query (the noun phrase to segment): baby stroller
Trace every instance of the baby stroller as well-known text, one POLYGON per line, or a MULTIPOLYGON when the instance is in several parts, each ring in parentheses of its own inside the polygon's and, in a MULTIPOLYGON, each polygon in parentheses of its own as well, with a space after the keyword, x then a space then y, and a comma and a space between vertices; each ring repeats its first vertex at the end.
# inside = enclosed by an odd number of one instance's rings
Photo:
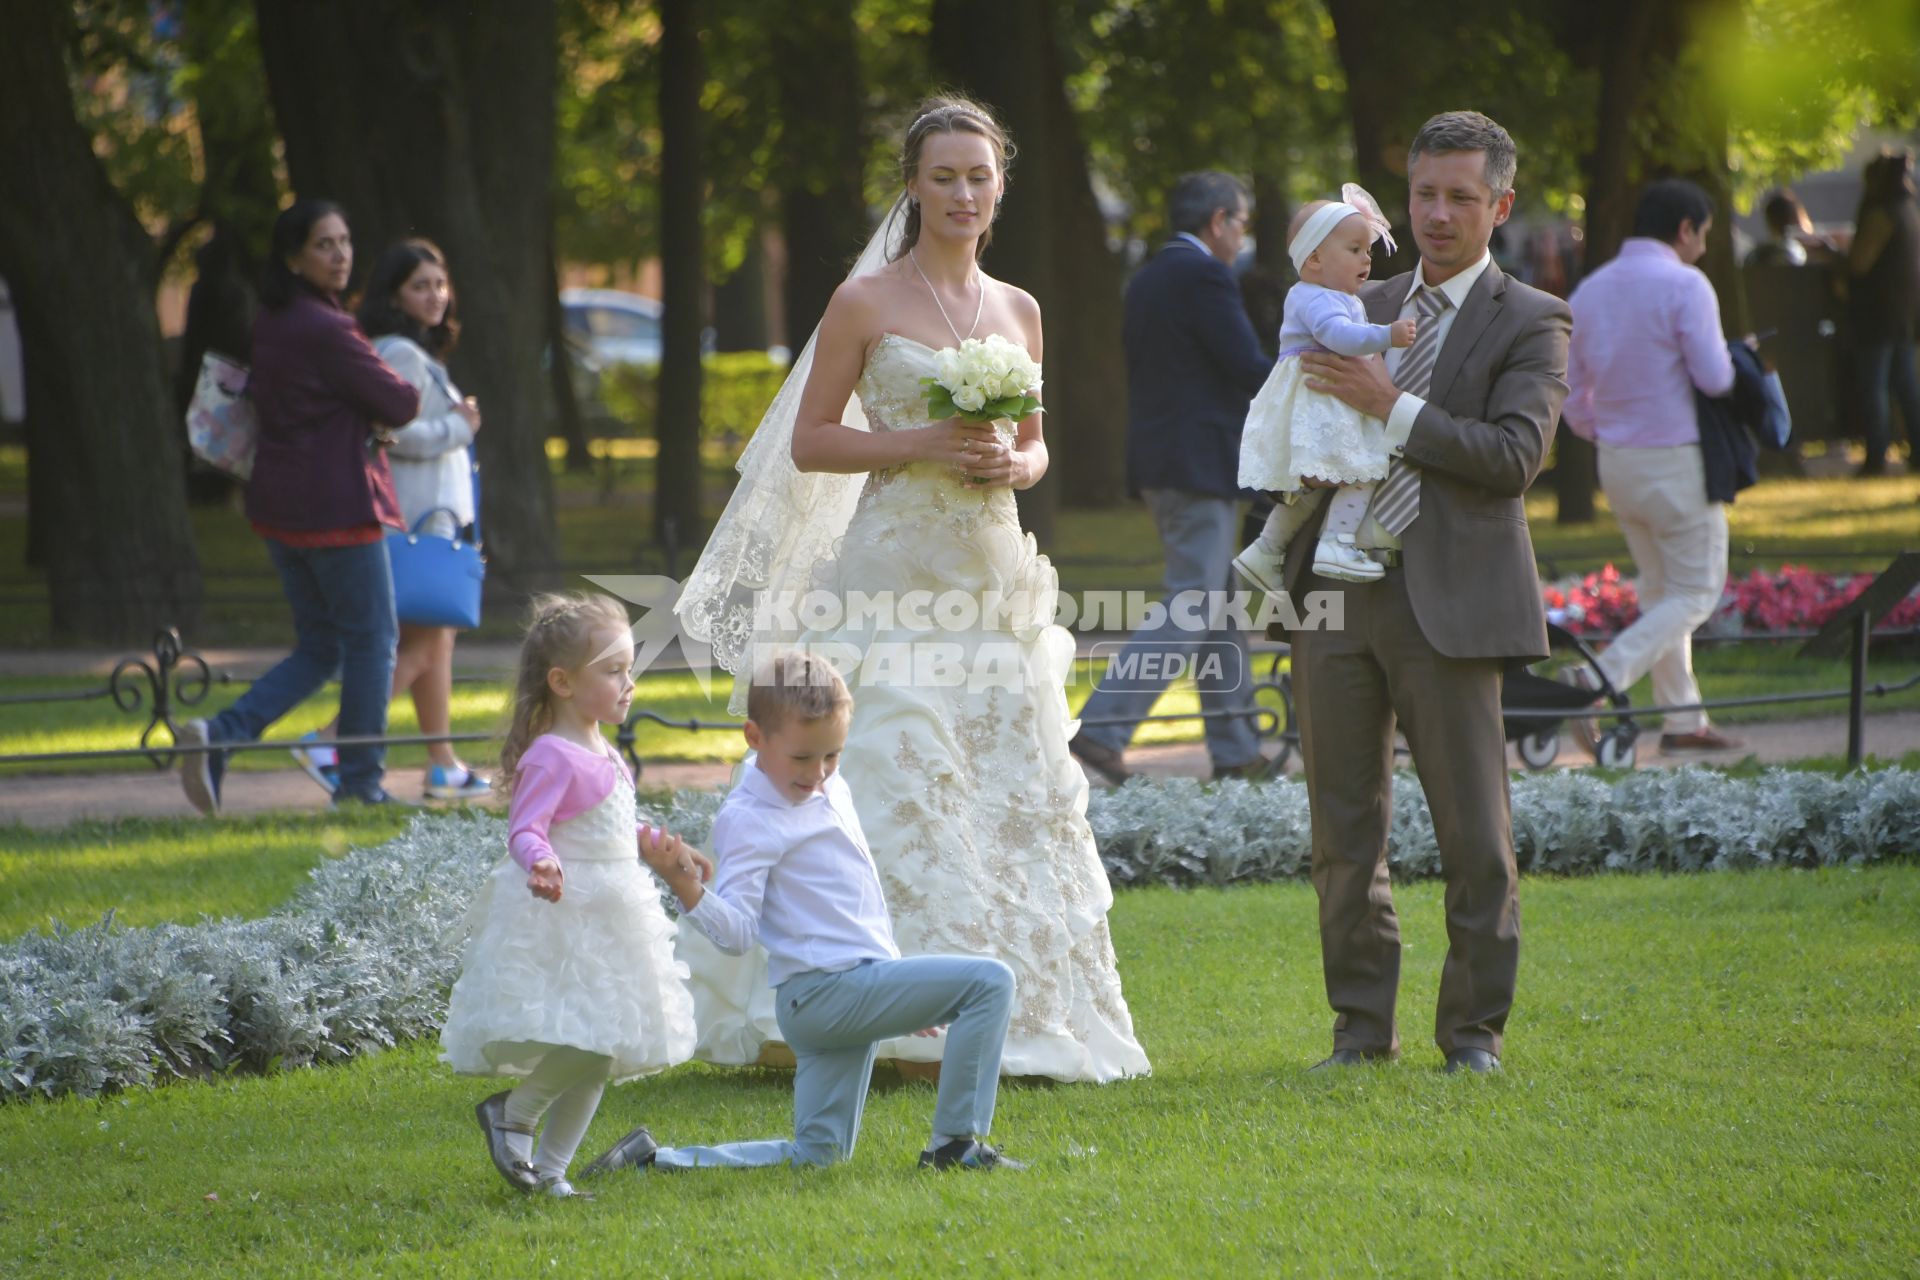
MULTIPOLYGON (((1516 667, 1505 674, 1502 699, 1503 710, 1570 712, 1586 708, 1598 695, 1621 714, 1611 728, 1602 729, 1598 720, 1592 722, 1596 733, 1598 763, 1609 768, 1633 768, 1635 760, 1635 742, 1640 730, 1631 717, 1629 700, 1605 675, 1593 650, 1576 635, 1551 622, 1547 627, 1551 657, 1533 668, 1516 667), (1591 676, 1591 690, 1563 683, 1549 674, 1571 667, 1583 668, 1591 676)), ((1547 716, 1503 716, 1506 739, 1517 744, 1520 757, 1530 770, 1544 770, 1554 763, 1559 753, 1561 720, 1547 716)))

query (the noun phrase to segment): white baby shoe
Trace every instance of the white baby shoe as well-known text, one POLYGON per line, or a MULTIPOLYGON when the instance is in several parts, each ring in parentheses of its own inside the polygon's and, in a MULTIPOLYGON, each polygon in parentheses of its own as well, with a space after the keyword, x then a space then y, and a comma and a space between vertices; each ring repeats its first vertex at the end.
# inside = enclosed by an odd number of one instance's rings
POLYGON ((1279 594, 1283 589, 1285 549, 1273 549, 1264 538, 1246 548, 1232 561, 1233 567, 1243 580, 1257 589, 1270 594, 1279 594))
POLYGON ((1322 535, 1316 545, 1313 569, 1317 573, 1327 577, 1354 582, 1375 582, 1384 576, 1384 567, 1357 548, 1352 534, 1322 535))

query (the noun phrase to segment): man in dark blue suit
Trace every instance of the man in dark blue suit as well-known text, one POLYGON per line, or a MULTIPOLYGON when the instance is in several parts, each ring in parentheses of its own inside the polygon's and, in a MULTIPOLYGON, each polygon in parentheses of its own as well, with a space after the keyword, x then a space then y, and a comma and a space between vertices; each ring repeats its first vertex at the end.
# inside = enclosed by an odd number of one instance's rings
POLYGON ((1244 634, 1212 611, 1237 587, 1230 564, 1236 547, 1239 446, 1248 405, 1271 369, 1247 317, 1231 264, 1243 245, 1249 214, 1247 191, 1238 180, 1221 172, 1200 172, 1180 178, 1170 198, 1169 219, 1176 234, 1132 279, 1125 298, 1124 336, 1129 386, 1128 480, 1150 507, 1164 548, 1165 620, 1135 632, 1082 709, 1083 728, 1070 744, 1075 756, 1113 782, 1127 778, 1124 749, 1172 676, 1193 673, 1200 689, 1207 745, 1215 777, 1253 775, 1265 768, 1250 713, 1252 701, 1244 634))

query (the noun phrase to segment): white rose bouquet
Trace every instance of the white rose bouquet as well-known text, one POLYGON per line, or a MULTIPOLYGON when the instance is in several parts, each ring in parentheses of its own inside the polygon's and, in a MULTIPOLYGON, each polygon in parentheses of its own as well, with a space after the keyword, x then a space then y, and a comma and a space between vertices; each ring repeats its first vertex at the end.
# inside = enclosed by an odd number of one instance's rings
POLYGON ((944 348, 935 353, 936 376, 920 379, 928 395, 928 417, 936 422, 956 417, 980 423, 1004 418, 1017 422, 1042 408, 1036 394, 1041 388, 1041 370, 1023 348, 996 334, 985 339, 965 339, 958 348, 944 348))

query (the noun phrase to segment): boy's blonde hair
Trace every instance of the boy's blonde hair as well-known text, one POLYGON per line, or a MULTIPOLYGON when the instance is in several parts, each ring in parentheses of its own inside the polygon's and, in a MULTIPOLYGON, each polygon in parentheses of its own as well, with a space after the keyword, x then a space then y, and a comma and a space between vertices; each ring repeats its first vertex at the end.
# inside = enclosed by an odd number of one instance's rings
POLYGON ((597 655, 589 651, 596 628, 626 629, 630 622, 622 604, 603 594, 541 594, 531 601, 528 625, 519 660, 509 726, 502 746, 496 782, 503 792, 510 793, 517 778, 519 760, 533 741, 552 726, 552 697, 546 676, 552 668, 573 669, 593 660, 597 655))
POLYGON ((768 733, 795 719, 808 723, 840 714, 850 714, 854 699, 839 672, 826 659, 802 650, 782 650, 756 660, 747 699, 747 718, 768 733))

